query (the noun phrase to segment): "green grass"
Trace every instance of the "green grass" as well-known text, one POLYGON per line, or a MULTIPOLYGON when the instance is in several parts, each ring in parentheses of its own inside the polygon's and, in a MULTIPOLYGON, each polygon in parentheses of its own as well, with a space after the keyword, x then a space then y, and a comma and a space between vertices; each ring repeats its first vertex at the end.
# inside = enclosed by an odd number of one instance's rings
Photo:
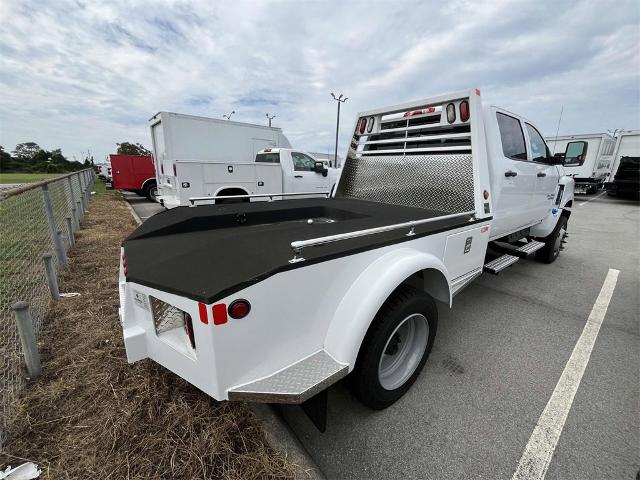
POLYGON ((25 183, 32 183, 56 177, 64 174, 60 173, 0 173, 0 184, 25 183))

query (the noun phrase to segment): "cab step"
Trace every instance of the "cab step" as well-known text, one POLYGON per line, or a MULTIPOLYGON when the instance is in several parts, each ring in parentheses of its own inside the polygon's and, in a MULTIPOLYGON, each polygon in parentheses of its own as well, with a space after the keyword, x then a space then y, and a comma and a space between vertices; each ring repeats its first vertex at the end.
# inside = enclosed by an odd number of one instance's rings
POLYGON ((505 254, 491 261, 484 265, 484 271, 492 274, 497 275, 501 271, 505 269, 518 261, 520 257, 508 254, 505 254))
POLYGON ((544 248, 545 244, 546 243, 534 240, 530 240, 529 242, 516 249, 510 253, 521 258, 525 258, 531 254, 543 248, 544 248))

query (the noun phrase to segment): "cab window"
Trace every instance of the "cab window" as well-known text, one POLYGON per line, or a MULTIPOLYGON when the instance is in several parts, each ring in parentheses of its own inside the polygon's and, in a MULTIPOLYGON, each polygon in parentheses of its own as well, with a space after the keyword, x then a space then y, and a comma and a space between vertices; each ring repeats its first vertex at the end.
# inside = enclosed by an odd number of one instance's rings
POLYGON ((584 163, 586 155, 588 143, 584 141, 577 141, 568 143, 566 148, 564 166, 580 166, 584 163))
POLYGON ((292 152, 291 154, 295 171, 314 171, 315 164, 315 160, 307 155, 297 152, 292 152))
POLYGON ((280 154, 278 153, 258 153, 255 160, 256 162, 265 163, 280 163, 280 154))
POLYGON ((517 118, 498 112, 497 117, 500 133, 503 152, 504 156, 512 159, 521 160, 527 160, 527 156, 524 137, 520 122, 517 118))
POLYGON ((535 128, 526 122, 526 126, 529 138, 530 143, 530 147, 532 155, 532 160, 540 162, 546 160, 546 158, 550 157, 548 150, 543 138, 535 128))

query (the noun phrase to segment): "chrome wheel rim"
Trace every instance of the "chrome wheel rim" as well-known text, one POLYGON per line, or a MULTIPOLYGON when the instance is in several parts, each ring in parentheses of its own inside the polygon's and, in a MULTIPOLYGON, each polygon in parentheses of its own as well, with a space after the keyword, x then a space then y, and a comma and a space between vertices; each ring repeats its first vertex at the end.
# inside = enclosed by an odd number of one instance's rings
POLYGON ((156 186, 150 190, 150 197, 154 200, 156 199, 158 191, 156 186))
POLYGON ((559 231, 554 243, 554 256, 560 255, 559 254, 562 240, 564 239, 567 231, 565 227, 562 227, 559 231))
POLYGON ((378 378, 382 387, 387 390, 394 390, 402 386, 411 376, 419 365, 427 346, 429 335, 429 326, 426 317, 418 312, 408 316, 397 326, 387 340, 379 361, 378 372, 378 378))

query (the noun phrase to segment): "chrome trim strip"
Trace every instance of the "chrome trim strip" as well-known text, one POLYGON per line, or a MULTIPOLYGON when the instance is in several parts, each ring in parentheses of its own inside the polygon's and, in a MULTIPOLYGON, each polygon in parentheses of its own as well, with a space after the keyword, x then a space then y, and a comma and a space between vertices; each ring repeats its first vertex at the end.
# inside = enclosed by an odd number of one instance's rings
POLYGON ((268 201, 273 201, 273 197, 289 197, 293 196, 314 195, 323 195, 327 198, 331 192, 296 192, 294 193, 281 193, 259 194, 233 195, 225 196, 221 196, 191 197, 188 199, 191 204, 191 206, 195 206, 195 202, 200 201, 227 199, 258 198, 264 198, 268 197, 270 200, 268 201))
POLYGON ((302 250, 307 247, 317 246, 344 240, 386 232, 406 228, 410 229, 406 236, 411 236, 415 235, 415 227, 419 225, 455 218, 463 216, 472 215, 469 221, 475 221, 475 210, 465 212, 447 215, 433 218, 411 221, 402 223, 362 230, 355 231, 311 239, 291 242, 290 246, 293 250, 294 256, 288 263, 295 263, 305 260, 301 256, 302 250))

